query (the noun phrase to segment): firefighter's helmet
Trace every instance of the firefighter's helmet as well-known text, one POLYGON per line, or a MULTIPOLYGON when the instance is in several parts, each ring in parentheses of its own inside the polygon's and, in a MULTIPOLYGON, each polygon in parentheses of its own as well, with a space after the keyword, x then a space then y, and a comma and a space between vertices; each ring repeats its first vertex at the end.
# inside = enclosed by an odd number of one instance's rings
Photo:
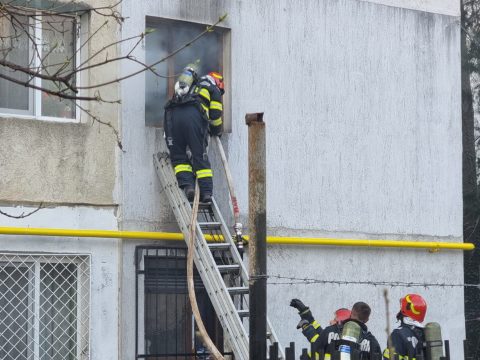
POLYGON ((400 311, 403 315, 421 323, 423 322, 427 311, 427 306, 426 302, 423 297, 417 294, 408 294, 400 299, 401 310, 400 311))
POLYGON ((335 311, 335 316, 334 320, 338 323, 342 323, 346 320, 350 318, 351 314, 351 311, 345 308, 341 308, 335 311))
POLYGON ((210 72, 208 75, 211 82, 214 83, 221 91, 223 95, 224 92, 224 86, 223 77, 220 73, 216 72, 210 72))

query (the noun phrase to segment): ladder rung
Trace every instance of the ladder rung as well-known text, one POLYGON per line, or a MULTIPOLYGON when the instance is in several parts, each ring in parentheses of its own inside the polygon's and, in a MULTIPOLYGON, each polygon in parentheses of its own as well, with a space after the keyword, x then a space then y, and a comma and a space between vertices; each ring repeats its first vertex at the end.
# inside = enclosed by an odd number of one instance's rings
MULTIPOLYGON (((231 264, 233 265, 218 265, 218 268, 220 272, 221 273, 232 272, 241 270, 240 269, 240 265, 236 264, 231 264)), ((248 292, 248 289, 247 290, 248 292)))
POLYGON ((243 310, 237 310, 237 312, 240 317, 241 318, 245 317, 249 317, 249 310, 245 309, 241 309, 243 310))
POLYGON ((232 287, 227 289, 230 295, 239 295, 248 294, 249 290, 249 288, 247 287, 232 287))
POLYGON ((198 206, 198 208, 204 210, 211 209, 212 204, 210 203, 204 203, 200 202, 198 206))
POLYGON ((231 245, 228 243, 208 243, 208 246, 210 250, 229 250, 231 245))
MULTIPOLYGON (((237 309, 236 304, 238 300, 248 296, 249 290, 248 285, 245 281, 245 270, 241 261, 236 253, 235 245, 227 226, 214 199, 213 198, 211 204, 199 203, 198 218, 196 240, 200 242, 201 246, 195 247, 195 253, 199 260, 199 268, 206 277, 202 279, 216 311, 223 314, 220 318, 225 333, 235 355, 240 360, 248 360, 248 334, 243 323, 250 318, 248 307, 241 306, 237 309), (206 242, 206 237, 201 234, 205 235, 209 233, 216 233, 214 240, 222 241, 206 242), (229 251, 235 261, 229 261, 231 266, 224 266, 223 256, 230 257, 229 251), (229 287, 224 280, 235 280, 229 287), (239 272, 228 272, 239 267, 239 272), (216 269, 221 271, 208 271, 216 269), (236 280, 238 276, 240 281, 236 280)), ((191 207, 184 194, 178 186, 164 142, 162 142, 162 153, 154 159, 156 171, 179 226, 184 232, 190 222, 191 207)), ((278 342, 277 337, 267 319, 267 335, 270 342, 278 342)), ((279 345, 280 359, 284 360, 283 348, 279 345)))
POLYGON ((219 222, 198 222, 199 225, 202 230, 220 230, 221 228, 221 223, 219 222))

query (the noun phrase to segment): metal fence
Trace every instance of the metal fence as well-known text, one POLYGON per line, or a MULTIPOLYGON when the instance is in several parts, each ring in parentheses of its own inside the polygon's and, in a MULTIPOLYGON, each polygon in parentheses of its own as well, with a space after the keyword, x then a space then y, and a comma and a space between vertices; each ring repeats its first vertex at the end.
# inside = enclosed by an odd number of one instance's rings
MULTIPOLYGON (((297 356, 295 349, 295 343, 291 342, 289 347, 285 348, 285 360, 309 360, 313 359, 318 360, 338 360, 342 359, 340 351, 334 351, 329 357, 325 357, 325 354, 321 352, 320 353, 316 352, 313 348, 309 349, 303 348, 297 356), (315 353, 315 357, 310 355, 315 353)), ((269 347, 269 353, 268 360, 279 360, 279 350, 278 345, 276 343, 269 347)), ((450 355, 450 350, 449 341, 446 340, 443 347, 445 356, 441 357, 439 360, 451 360, 450 355)), ((349 348, 349 359, 354 360, 361 360, 359 349, 349 348)), ((374 354, 372 360, 379 360, 383 359, 382 354, 374 354)), ((418 355, 414 358, 417 360, 427 360, 423 355, 418 355)), ((397 355, 393 355, 390 360, 401 360, 397 355)), ((342 344, 342 340, 337 340, 337 348, 342 344)), ((346 345, 350 347, 349 342, 343 342, 346 345)), ((465 357, 466 360, 469 358, 465 357)))
MULTIPOLYGON (((186 261, 187 249, 183 247, 159 246, 138 246, 136 252, 136 359, 162 360, 199 359, 210 359, 209 355, 196 334, 196 329, 189 302, 186 279, 186 261)), ((195 278, 195 288, 200 308, 208 330, 216 345, 222 350, 223 346, 223 332, 197 272, 195 278)), ((286 360, 302 359, 310 359, 311 349, 304 349, 305 343, 298 346, 295 352, 295 343, 291 343, 285 350, 286 360)), ((269 347, 268 359, 273 360, 278 359, 278 344, 269 347)), ((470 347, 465 341, 465 360, 479 360, 476 356, 472 356, 470 347)), ((444 341, 444 360, 450 360, 449 349, 449 341, 444 341)), ((333 354, 330 359, 334 360, 339 358, 339 353, 333 354)), ((352 351, 352 360, 357 359, 355 351, 352 351)), ((233 359, 233 355, 227 352, 227 359, 233 359)), ((318 354, 318 359, 323 359, 323 354, 318 354)), ((378 354, 378 360, 382 359, 382 355, 378 354)), ((423 360, 420 356, 416 360, 423 360)))
POLYGON ((89 319, 90 285, 90 257, 81 255, 60 255, 0 253, 0 360, 85 360, 89 358, 89 319))

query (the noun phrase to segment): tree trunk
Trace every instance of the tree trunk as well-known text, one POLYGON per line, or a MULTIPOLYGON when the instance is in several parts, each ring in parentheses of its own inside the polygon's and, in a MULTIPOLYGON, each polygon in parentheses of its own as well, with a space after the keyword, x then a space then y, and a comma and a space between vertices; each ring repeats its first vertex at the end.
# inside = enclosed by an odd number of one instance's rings
MULTIPOLYGON (((480 242, 480 233, 478 197, 476 170, 476 160, 474 126, 474 117, 473 100, 470 76, 470 71, 468 66, 467 37, 466 31, 461 31, 461 48, 462 68, 461 72, 462 100, 462 122, 463 168, 463 234, 465 242, 473 242, 478 249, 480 242)), ((477 301, 480 296, 480 289, 465 287, 464 293, 465 297, 465 307, 466 333, 470 359, 476 359, 480 357, 480 353, 476 353, 480 350, 480 321, 474 319, 478 318, 480 313, 480 302, 477 301)), ((479 251, 473 251, 464 253, 464 277, 465 283, 478 284, 480 279, 480 260, 479 251)), ((461 17, 463 29, 465 29, 466 22, 464 6, 462 9, 461 17)))

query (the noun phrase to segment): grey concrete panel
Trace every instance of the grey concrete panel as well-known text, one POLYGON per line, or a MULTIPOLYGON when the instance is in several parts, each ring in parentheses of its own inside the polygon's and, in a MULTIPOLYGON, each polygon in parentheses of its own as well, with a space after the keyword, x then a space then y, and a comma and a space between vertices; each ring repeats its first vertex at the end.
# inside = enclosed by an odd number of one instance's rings
POLYGON ((301 10, 291 3, 267 3, 260 7, 245 3, 230 17, 240 23, 232 30, 233 92, 233 133, 230 144, 235 178, 240 180, 240 201, 245 204, 247 195, 246 132, 243 117, 246 112, 264 111, 267 129, 268 219, 270 227, 278 227, 391 234, 461 235, 461 134, 459 86, 459 34, 458 19, 371 4, 348 1, 328 1, 321 4, 310 2, 301 10))
POLYGON ((421 11, 430 12, 439 14, 456 16, 460 16, 460 2, 456 0, 358 0, 361 1, 367 1, 384 5, 410 9, 421 11))
MULTIPOLYGON (((223 13, 230 14, 224 26, 231 28, 232 73, 227 75, 231 81, 232 115, 232 134, 224 137, 236 185, 243 219, 247 219, 248 201, 247 129, 244 118, 248 112, 264 112, 267 131, 267 213, 269 234, 275 235, 461 241, 462 227, 460 64, 460 30, 458 18, 353 0, 306 1, 302 6, 286 0, 263 2, 239 1, 152 1, 124 3, 124 15, 130 18, 122 29, 125 38, 143 31, 146 15, 212 24, 223 13)), ((463 282, 462 254, 458 252, 429 253, 424 251, 375 250, 285 246, 269 248, 269 272, 301 277, 341 279, 436 282, 463 282)), ((124 143, 127 151, 122 160, 123 178, 124 224, 135 224, 143 229, 164 228, 174 221, 153 169, 151 157, 162 138, 158 131, 144 126, 144 74, 122 83, 124 143), (127 96, 135 89, 135 96, 127 96)), ((285 302, 295 295, 311 302, 323 325, 338 306, 347 306, 358 300, 368 301, 374 310, 370 325, 384 347, 386 335, 384 330, 387 319, 383 306, 382 289, 369 286, 276 285, 269 288, 269 315, 284 345, 293 340, 301 343, 302 337, 295 329, 296 315, 285 302)), ((425 295, 431 305, 427 319, 445 324, 445 337, 452 339, 452 356, 461 358, 463 337, 463 290, 459 288, 396 288, 391 290, 392 310, 404 292, 417 291, 425 295), (448 298, 455 307, 453 313, 443 314, 448 298)), ((128 63, 121 71, 129 74, 136 66, 128 63)), ((139 60, 144 59, 144 49, 139 48, 135 54, 139 60)), ((225 193, 222 188, 222 205, 227 208, 225 193)), ((393 312, 388 318, 394 327, 393 312)), ((131 351, 125 343, 126 354, 131 351)))
MULTIPOLYGON (((228 142, 241 204, 247 204, 246 128, 243 118, 246 112, 264 111, 267 126, 269 227, 389 234, 394 233, 442 236, 461 235, 461 135, 459 85, 459 26, 457 18, 437 15, 349 0, 308 3, 301 9, 288 2, 258 3, 237 2, 227 6, 206 8, 218 10, 214 15, 200 6, 188 12, 184 2, 148 2, 145 7, 124 8, 132 20, 124 29, 124 37, 143 30, 145 14, 207 22, 214 21, 218 13, 229 12, 227 25, 232 27, 232 93, 233 133, 228 142), (295 205, 285 211, 285 204, 295 205)), ((136 206, 128 206, 133 213, 141 208, 154 218, 160 210, 155 194, 149 157, 161 136, 152 129, 144 127, 143 79, 143 74, 124 83, 124 140, 127 151, 124 157, 124 171, 134 172, 136 176, 124 176, 126 196, 141 188, 149 188, 149 199, 136 206), (128 89, 140 89, 134 98, 127 96, 128 89)), ((142 194, 136 194, 131 205, 140 200, 142 194)), ((137 56, 141 60, 144 55, 139 49, 137 56)), ((132 64, 123 71, 132 71, 132 64)))

